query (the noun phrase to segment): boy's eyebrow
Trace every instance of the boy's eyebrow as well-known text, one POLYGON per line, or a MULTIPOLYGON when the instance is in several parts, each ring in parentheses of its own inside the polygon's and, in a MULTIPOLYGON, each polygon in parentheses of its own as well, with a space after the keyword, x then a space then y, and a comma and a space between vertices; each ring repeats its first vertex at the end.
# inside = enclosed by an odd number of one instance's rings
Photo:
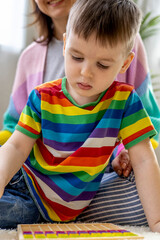
POLYGON ((83 54, 83 53, 72 47, 69 47, 69 50, 75 52, 76 53, 83 54))
MULTIPOLYGON (((99 60, 103 61, 110 62, 115 62, 115 60, 114 59, 110 57, 111 58, 102 58, 99 60)), ((82 54, 83 56, 83 53, 72 47, 70 47, 69 50, 79 54, 82 54)))
POLYGON ((112 58, 104 58, 100 60, 103 61, 110 62, 114 62, 116 61, 112 58))

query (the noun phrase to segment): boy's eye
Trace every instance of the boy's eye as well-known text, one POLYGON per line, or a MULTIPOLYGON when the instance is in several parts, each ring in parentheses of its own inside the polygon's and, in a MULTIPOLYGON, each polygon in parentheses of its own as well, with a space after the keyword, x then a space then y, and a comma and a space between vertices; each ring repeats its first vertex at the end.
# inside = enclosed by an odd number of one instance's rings
POLYGON ((99 68, 106 69, 110 68, 109 67, 109 66, 104 65, 98 62, 97 64, 99 68))
POLYGON ((75 55, 72 55, 72 59, 78 61, 82 61, 83 59, 84 58, 73 56, 75 55))

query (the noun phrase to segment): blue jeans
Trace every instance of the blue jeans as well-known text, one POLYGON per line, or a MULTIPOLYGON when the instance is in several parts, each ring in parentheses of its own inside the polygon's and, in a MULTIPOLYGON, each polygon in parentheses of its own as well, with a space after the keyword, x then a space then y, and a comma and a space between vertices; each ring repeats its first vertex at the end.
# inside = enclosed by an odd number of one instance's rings
MULTIPOLYGON (((88 222, 108 222, 121 225, 132 225, 143 226, 148 225, 138 194, 136 187, 133 173, 127 178, 120 177, 114 172, 112 173, 105 173, 98 191, 94 198, 88 207, 75 221, 88 222)), ((0 200, 0 228, 16 228, 18 224, 30 224, 35 223, 46 222, 41 216, 27 188, 21 169, 12 179, 5 189, 4 195, 0 200)))
POLYGON ((27 224, 37 223, 41 221, 42 221, 41 216, 29 192, 27 187, 21 170, 19 170, 15 176, 14 176, 6 187, 4 193, 4 194, 0 200, 0 228, 16 228, 18 223, 19 224, 27 224))

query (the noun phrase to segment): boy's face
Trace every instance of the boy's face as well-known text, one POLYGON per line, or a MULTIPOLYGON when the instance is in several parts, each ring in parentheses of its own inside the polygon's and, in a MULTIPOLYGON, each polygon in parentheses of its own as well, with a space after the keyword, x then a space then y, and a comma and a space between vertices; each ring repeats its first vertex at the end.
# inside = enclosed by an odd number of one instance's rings
POLYGON ((125 57, 124 51, 125 52, 124 44, 119 43, 118 45, 112 48, 108 45, 105 47, 100 44, 95 38, 94 33, 87 41, 83 38, 77 36, 74 32, 70 31, 69 35, 64 43, 65 68, 67 80, 66 88, 72 97, 79 105, 83 105, 97 100, 100 94, 105 90, 112 84, 116 77, 119 72, 125 72, 133 58, 134 55, 132 53, 125 57))

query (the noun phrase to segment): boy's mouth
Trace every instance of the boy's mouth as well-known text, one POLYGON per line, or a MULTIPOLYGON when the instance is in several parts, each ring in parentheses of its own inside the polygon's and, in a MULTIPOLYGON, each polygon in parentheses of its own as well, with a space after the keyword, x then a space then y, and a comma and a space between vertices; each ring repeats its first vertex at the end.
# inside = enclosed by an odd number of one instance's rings
POLYGON ((78 83, 78 87, 83 90, 89 90, 93 87, 92 86, 86 83, 78 83))

